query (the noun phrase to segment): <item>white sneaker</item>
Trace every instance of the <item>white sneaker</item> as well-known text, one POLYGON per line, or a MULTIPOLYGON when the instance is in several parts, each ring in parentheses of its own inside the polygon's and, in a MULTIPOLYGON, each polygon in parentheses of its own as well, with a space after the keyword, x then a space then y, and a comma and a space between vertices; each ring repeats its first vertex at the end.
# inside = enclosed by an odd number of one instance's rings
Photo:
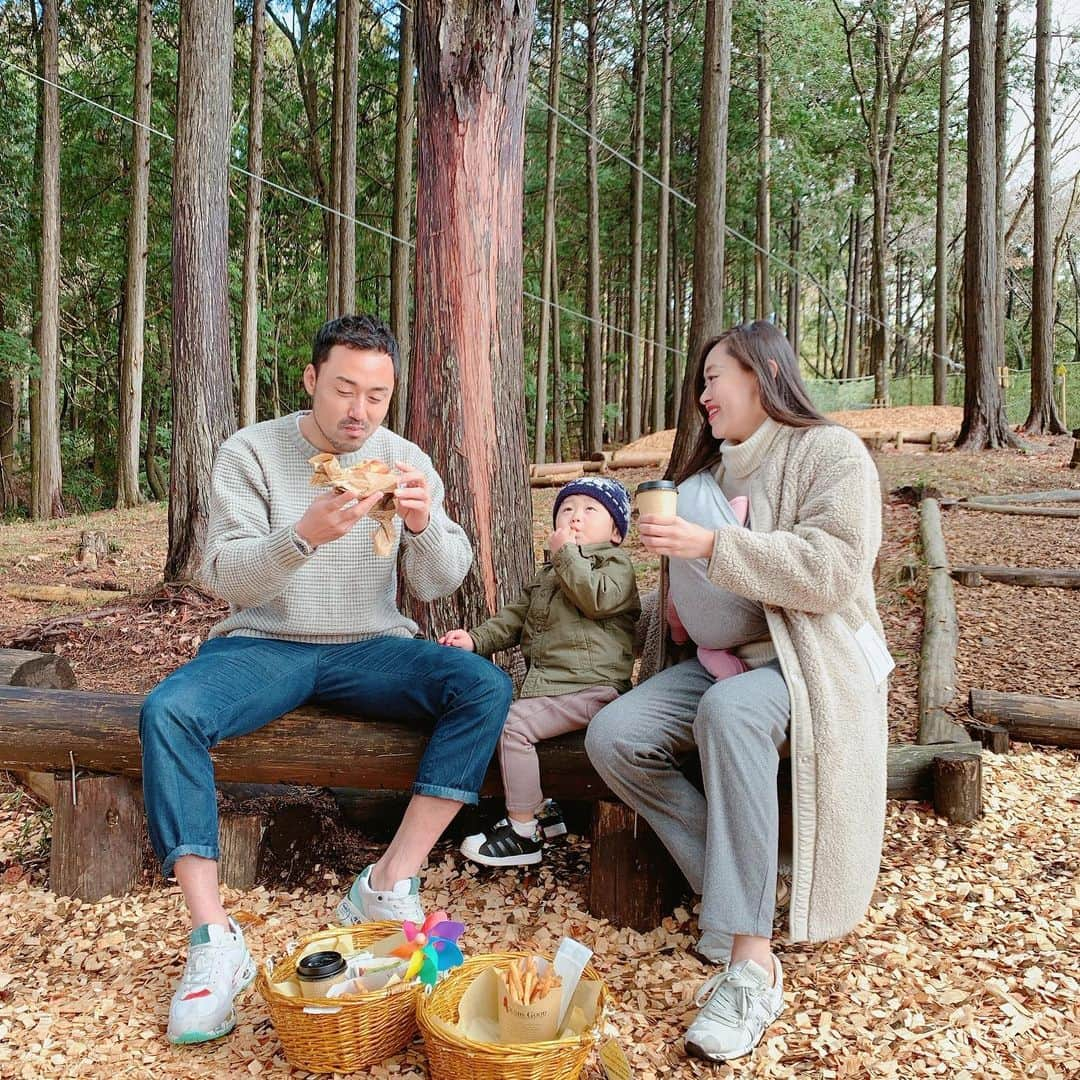
POLYGON ((216 1039, 230 1032, 237 1022, 233 1001, 254 979, 256 972, 255 964, 247 948, 240 927, 230 919, 229 930, 215 924, 202 925, 191 932, 185 970, 171 1001, 167 1037, 172 1044, 194 1044, 216 1039))
POLYGON ((775 983, 770 987, 768 973, 753 960, 741 961, 726 971, 715 975, 702 986, 695 999, 701 1010, 687 1031, 685 1045, 688 1054, 714 1062, 731 1060, 751 1053, 767 1029, 783 1010, 782 971, 779 959, 773 956, 775 983))
POLYGON ((418 924, 424 922, 424 914, 419 897, 419 877, 413 877, 397 882, 391 891, 378 891, 371 888, 369 882, 372 867, 368 866, 358 875, 348 893, 337 906, 335 913, 338 922, 345 926, 374 921, 411 921, 418 924))

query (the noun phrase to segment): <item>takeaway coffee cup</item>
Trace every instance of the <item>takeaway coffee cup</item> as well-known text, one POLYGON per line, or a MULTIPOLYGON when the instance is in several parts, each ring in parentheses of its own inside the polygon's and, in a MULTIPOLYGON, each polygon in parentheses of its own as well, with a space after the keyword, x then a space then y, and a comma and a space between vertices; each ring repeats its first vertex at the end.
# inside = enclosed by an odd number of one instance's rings
POLYGON ((635 494, 636 505, 640 515, 653 515, 665 517, 675 517, 677 512, 677 491, 676 484, 669 480, 646 481, 637 486, 635 494))
POLYGON ((335 951, 321 951, 309 954, 301 959, 297 965, 296 976, 302 996, 306 998, 325 998, 330 987, 346 979, 346 963, 341 954, 335 951))

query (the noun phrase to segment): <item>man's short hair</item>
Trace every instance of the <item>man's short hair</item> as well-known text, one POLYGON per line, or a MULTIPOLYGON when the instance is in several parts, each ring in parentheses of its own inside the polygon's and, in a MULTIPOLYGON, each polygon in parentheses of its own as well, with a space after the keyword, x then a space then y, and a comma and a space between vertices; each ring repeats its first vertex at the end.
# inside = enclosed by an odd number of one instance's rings
POLYGON ((339 345, 358 350, 367 350, 387 354, 391 359, 396 380, 400 374, 400 356, 398 344, 392 331, 386 323, 374 316, 365 314, 343 316, 325 322, 315 334, 311 362, 317 373, 333 347, 339 345))

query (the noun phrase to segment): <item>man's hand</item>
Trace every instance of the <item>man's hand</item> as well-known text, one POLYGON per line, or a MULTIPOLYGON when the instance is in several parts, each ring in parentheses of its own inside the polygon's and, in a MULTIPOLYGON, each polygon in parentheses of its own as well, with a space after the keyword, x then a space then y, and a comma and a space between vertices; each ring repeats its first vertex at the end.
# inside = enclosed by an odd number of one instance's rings
POLYGON ((408 530, 414 534, 423 532, 430 522, 431 496, 427 478, 421 471, 402 462, 396 462, 395 466, 400 474, 398 485, 394 493, 397 510, 408 530))
POLYGON ((316 497, 295 526, 296 535, 313 547, 317 547, 346 535, 358 521, 367 515, 383 496, 383 492, 376 492, 358 501, 356 494, 331 492, 316 497))
POLYGON ((438 643, 442 645, 458 648, 471 652, 475 652, 475 644, 470 634, 465 629, 454 629, 443 635, 438 639, 438 643))
POLYGON ((638 530, 643 546, 652 553, 672 557, 688 559, 711 557, 715 541, 715 532, 675 516, 643 515, 638 522, 638 530))
POLYGON ((547 545, 552 554, 556 553, 564 547, 567 543, 576 543, 575 535, 571 529, 567 526, 563 526, 556 529, 549 535, 547 545))

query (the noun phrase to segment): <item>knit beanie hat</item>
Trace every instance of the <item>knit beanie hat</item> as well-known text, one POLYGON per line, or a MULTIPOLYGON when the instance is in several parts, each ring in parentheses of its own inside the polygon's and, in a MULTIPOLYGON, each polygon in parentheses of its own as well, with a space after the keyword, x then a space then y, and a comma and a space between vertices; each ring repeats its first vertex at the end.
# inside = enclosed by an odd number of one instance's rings
POLYGON ((611 515, 615 526, 623 540, 628 534, 631 509, 630 492, 618 481, 604 476, 588 476, 571 481, 561 488, 556 497, 553 512, 553 525, 561 504, 569 495, 580 494, 592 498, 601 503, 611 515))

